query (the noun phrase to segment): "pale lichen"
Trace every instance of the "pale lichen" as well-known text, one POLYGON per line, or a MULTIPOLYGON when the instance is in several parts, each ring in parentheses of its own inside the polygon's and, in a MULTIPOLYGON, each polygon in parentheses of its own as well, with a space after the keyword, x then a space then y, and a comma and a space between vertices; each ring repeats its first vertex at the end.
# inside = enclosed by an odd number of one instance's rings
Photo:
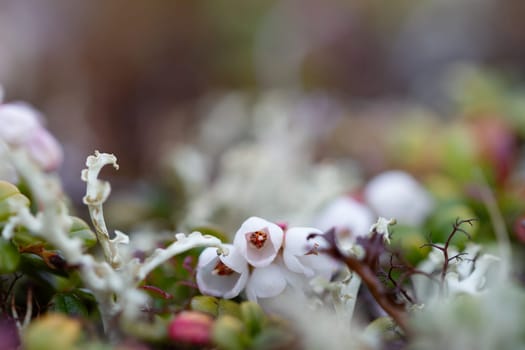
POLYGON ((8 145, 2 144, 0 148, 8 150, 0 155, 15 168, 17 172, 27 183, 34 199, 38 204, 39 211, 34 215, 25 204, 15 201, 8 202, 14 214, 8 220, 2 231, 2 238, 11 239, 16 233, 17 227, 23 226, 33 235, 43 238, 60 251, 69 266, 77 266, 84 286, 90 290, 97 300, 105 330, 114 338, 118 332, 108 325, 118 316, 122 326, 141 323, 141 311, 148 301, 148 296, 138 288, 139 283, 154 269, 169 259, 190 249, 202 246, 221 247, 221 240, 195 232, 187 236, 181 233, 175 235, 176 241, 164 249, 158 249, 141 263, 136 259, 132 259, 119 250, 119 245, 129 243, 129 236, 119 231, 115 231, 115 237, 110 239, 103 215, 102 205, 111 193, 109 183, 98 180, 98 175, 103 166, 110 164, 116 166, 116 157, 110 154, 95 152, 94 156, 89 156, 86 163, 88 168, 83 171, 82 178, 87 184, 87 191, 84 201, 88 206, 101 245, 105 256, 105 261, 97 261, 94 256, 84 252, 82 240, 68 235, 72 222, 67 209, 59 180, 55 175, 44 173, 22 149, 9 149, 8 145))

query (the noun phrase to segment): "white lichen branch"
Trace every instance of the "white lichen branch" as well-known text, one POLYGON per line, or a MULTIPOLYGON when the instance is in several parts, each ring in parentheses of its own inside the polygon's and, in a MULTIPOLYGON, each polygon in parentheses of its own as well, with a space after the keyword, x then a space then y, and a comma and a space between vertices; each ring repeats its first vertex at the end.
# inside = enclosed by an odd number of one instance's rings
POLYGON ((141 281, 154 269, 173 257, 191 249, 204 246, 215 246, 221 249, 222 242, 218 238, 208 235, 203 235, 199 232, 194 232, 187 236, 182 233, 175 234, 176 241, 164 249, 160 248, 155 250, 154 253, 141 264, 136 275, 137 280, 141 281))
POLYGON ((86 161, 87 168, 82 170, 81 179, 86 182, 86 194, 83 198, 83 203, 87 205, 89 210, 90 216, 95 229, 97 238, 103 250, 106 261, 114 267, 119 267, 122 263, 122 258, 119 253, 118 244, 128 244, 130 240, 128 236, 116 230, 116 237, 111 241, 103 213, 103 204, 109 196, 111 189, 109 182, 97 179, 102 168, 107 165, 112 165, 118 171, 117 159, 113 154, 103 153, 95 151, 95 154, 88 157, 86 161))
MULTIPOLYGON (((7 200, 13 213, 2 230, 2 238, 12 239, 18 227, 23 226, 33 235, 44 239, 60 251, 69 266, 77 266, 84 286, 92 292, 97 301, 104 328, 112 338, 112 333, 118 334, 115 320, 119 320, 121 325, 132 324, 139 325, 144 321, 141 310, 147 305, 148 297, 138 286, 152 270, 174 256, 196 247, 205 246, 221 246, 220 239, 195 232, 190 235, 177 234, 174 242, 165 249, 158 249, 142 263, 119 254, 117 244, 128 241, 128 236, 118 231, 113 241, 109 238, 102 213, 101 206, 109 195, 110 189, 109 185, 97 179, 100 169, 107 164, 117 164, 114 156, 96 153, 87 160, 89 170, 82 174, 88 186, 86 200, 95 214, 99 231, 106 239, 99 240, 108 246, 110 261, 98 261, 91 255, 85 252, 82 241, 78 238, 68 236, 72 221, 65 203, 60 183, 54 175, 44 173, 34 164, 23 150, 10 149, 1 155, 6 161, 12 164, 18 173, 27 183, 40 211, 34 215, 21 201, 7 200), (120 268, 114 265, 121 258, 120 268)), ((8 147, 0 141, 0 147, 8 147)))

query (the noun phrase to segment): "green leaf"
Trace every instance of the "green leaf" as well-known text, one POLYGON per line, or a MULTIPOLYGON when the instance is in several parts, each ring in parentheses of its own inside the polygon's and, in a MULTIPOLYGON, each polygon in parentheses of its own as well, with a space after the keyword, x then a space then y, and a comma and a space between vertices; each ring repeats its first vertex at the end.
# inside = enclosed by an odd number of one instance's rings
MULTIPOLYGON (((447 240, 453 229, 453 226, 457 219, 468 219, 477 218, 474 212, 470 207, 463 203, 455 201, 443 203, 438 205, 428 220, 427 225, 428 232, 432 233, 432 241, 444 243, 447 240)), ((465 234, 458 232, 451 241, 451 244, 461 249, 470 240, 465 234)), ((473 226, 466 225, 462 228, 466 230, 471 237, 475 237, 479 226, 474 222, 473 226)))
POLYGON ((375 338, 379 337, 385 340, 392 340, 399 339, 400 335, 396 323, 389 317, 379 317, 373 321, 365 328, 364 332, 368 338, 375 338))
POLYGON ((71 316, 80 317, 88 317, 88 311, 82 299, 74 293, 59 293, 54 296, 51 302, 52 302, 51 310, 71 316))
POLYGON ((20 255, 15 245, 10 241, 0 238, 0 273, 10 273, 15 271, 18 267, 20 260, 20 255))
POLYGON ((250 349, 255 350, 282 349, 291 347, 294 337, 292 333, 287 331, 283 329, 273 327, 271 328, 267 328, 261 331, 255 338, 250 349))
MULTIPOLYGON (((31 253, 23 253, 19 256, 21 257, 19 269, 23 273, 36 278, 40 276, 41 278, 43 274, 50 274, 67 278, 69 276, 67 271, 63 269, 54 269, 50 267, 45 263, 41 257, 31 253)), ((48 277, 43 278, 49 281, 48 277)))
POLYGON ((218 316, 229 315, 230 315, 237 318, 241 318, 241 310, 239 304, 233 301, 225 299, 219 299, 218 302, 218 306, 217 313, 218 311, 218 316))
POLYGON ((42 238, 34 236, 29 232, 27 230, 25 227, 19 227, 15 233, 14 238, 13 236, 13 241, 17 246, 22 248, 25 247, 41 244, 42 245, 46 245, 46 243, 42 238))
POLYGON ((79 238, 83 241, 85 246, 89 248, 93 246, 98 242, 96 236, 87 223, 81 219, 77 217, 71 217, 73 221, 69 231, 69 237, 75 237, 79 238))
POLYGON ((8 182, 0 180, 0 201, 2 201, 10 197, 11 196, 16 194, 20 194, 20 192, 18 188, 14 185, 8 182))
POLYGON ((263 327, 263 324, 265 320, 265 315, 261 307, 257 304, 253 302, 247 302, 243 302, 240 306, 242 317, 243 320, 248 332, 252 336, 254 336, 260 332, 263 327))
POLYGON ((398 250, 400 250, 404 258, 409 262, 415 266, 416 265, 427 256, 431 249, 430 247, 421 247, 426 243, 428 243, 427 238, 421 233, 421 229, 411 226, 398 224, 392 229, 391 246, 398 250))
POLYGON ((210 296, 196 296, 192 298, 190 305, 192 310, 198 311, 209 314, 215 317, 218 315, 218 299, 214 297, 210 296))
POLYGON ((226 315, 219 318, 215 323, 212 332, 212 337, 214 341, 218 346, 219 349, 232 350, 239 350, 246 349, 249 340, 246 336, 242 322, 238 319, 230 315, 226 315))
POLYGON ((25 195, 21 194, 18 188, 12 184, 8 182, 0 180, 0 222, 6 221, 13 212, 10 205, 9 206, 8 200, 13 201, 18 201, 27 207, 29 204, 29 200, 25 195))

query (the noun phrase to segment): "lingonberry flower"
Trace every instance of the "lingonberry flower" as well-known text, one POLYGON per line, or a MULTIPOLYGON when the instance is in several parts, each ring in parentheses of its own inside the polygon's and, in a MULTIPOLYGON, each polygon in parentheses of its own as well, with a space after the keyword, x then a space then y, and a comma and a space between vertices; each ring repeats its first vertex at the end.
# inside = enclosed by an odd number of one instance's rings
POLYGON ((26 104, 19 103, 0 104, 0 138, 7 143, 14 145, 22 145, 30 138, 33 132, 41 128, 40 119, 41 118, 38 112, 26 104))
POLYGON ((60 145, 56 140, 41 124, 41 114, 26 104, 20 103, 0 104, 0 139, 13 146, 25 148, 28 153, 31 157, 43 170, 48 171, 56 169, 62 161, 63 155, 62 149, 60 145))
POLYGON ((365 236, 369 233, 371 225, 374 223, 374 214, 367 206, 348 196, 344 196, 337 199, 323 209, 314 222, 314 226, 324 231, 335 228, 335 235, 336 243, 341 251, 350 254, 354 251, 356 237, 365 236))
POLYGON ((327 243, 319 237, 308 239, 311 234, 322 234, 322 231, 314 228, 304 227, 295 227, 288 229, 285 233, 285 240, 283 252, 283 260, 286 267, 291 271, 305 275, 308 279, 320 274, 328 278, 337 268, 337 263, 324 254, 317 252, 317 250, 327 243))
POLYGON ((284 233, 282 229, 277 225, 261 218, 257 217, 251 217, 244 222, 236 233, 233 244, 241 255, 244 257, 249 264, 255 267, 264 267, 270 265, 277 255, 282 245, 284 233))
POLYGON ((234 246, 230 244, 224 244, 228 251, 228 255, 219 255, 216 248, 210 247, 205 249, 200 255, 197 267, 196 278, 198 287, 201 293, 228 299, 236 297, 245 287, 248 279, 249 273, 247 262, 238 252, 234 246))
POLYGON ((246 295, 248 299, 255 302, 260 298, 270 298, 281 294, 285 289, 287 285, 287 280, 286 275, 290 273, 285 268, 280 261, 276 261, 269 265, 253 269, 253 270, 246 286, 246 295))
POLYGON ((389 171, 381 174, 370 180, 364 190, 364 195, 366 203, 375 211, 378 216, 394 218, 401 224, 414 225, 420 225, 431 211, 433 207, 433 200, 429 193, 421 186, 419 182, 410 175, 402 171, 389 171))
POLYGON ((324 231, 334 227, 338 230, 347 230, 354 236, 363 236, 368 234, 370 227, 374 221, 374 215, 370 209, 365 205, 348 196, 343 196, 333 201, 322 210, 314 222, 314 226, 324 231))
POLYGON ((63 155, 62 148, 55 138, 46 130, 42 128, 40 128, 33 132, 30 139, 26 143, 26 149, 36 163, 45 171, 50 171, 56 169, 62 163, 63 155))

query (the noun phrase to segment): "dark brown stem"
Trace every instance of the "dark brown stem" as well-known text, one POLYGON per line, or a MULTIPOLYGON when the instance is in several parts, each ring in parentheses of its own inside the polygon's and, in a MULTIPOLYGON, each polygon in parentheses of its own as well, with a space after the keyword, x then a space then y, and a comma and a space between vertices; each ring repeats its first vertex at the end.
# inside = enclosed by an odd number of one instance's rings
POLYGON ((408 337, 411 334, 408 325, 406 312, 403 306, 395 303, 390 299, 388 297, 385 289, 383 285, 379 280, 372 269, 367 265, 364 264, 356 258, 352 257, 345 257, 343 260, 350 269, 359 275, 363 282, 368 288, 374 298, 383 309, 398 325, 408 337))
POLYGON ((443 252, 444 258, 443 268, 441 272, 441 282, 443 286, 445 279, 449 264, 451 260, 459 258, 463 254, 460 254, 450 257, 448 251, 451 241, 458 232, 462 233, 467 236, 468 239, 472 239, 471 238, 470 234, 460 227, 465 223, 468 223, 471 227, 476 220, 475 218, 460 220, 459 217, 453 225, 453 230, 449 235, 443 247, 433 243, 428 243, 421 246, 422 247, 429 246, 437 249, 443 252))

